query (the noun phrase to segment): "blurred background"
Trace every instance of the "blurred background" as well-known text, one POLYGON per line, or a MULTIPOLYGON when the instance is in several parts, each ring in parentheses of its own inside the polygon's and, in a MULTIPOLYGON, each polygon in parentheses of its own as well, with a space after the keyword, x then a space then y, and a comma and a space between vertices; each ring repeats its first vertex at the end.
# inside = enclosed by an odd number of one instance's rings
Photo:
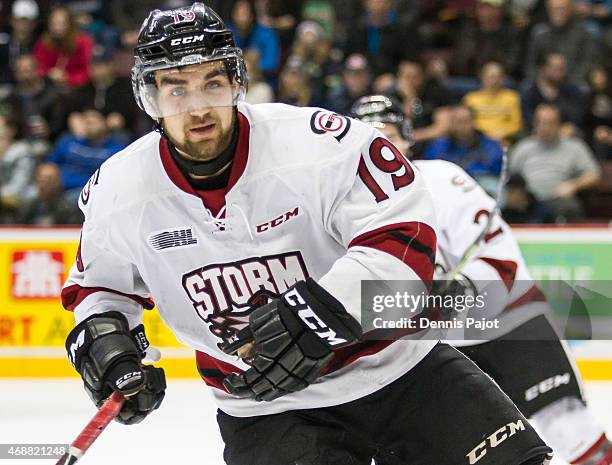
MULTIPOLYGON (((612 267, 612 0, 206 0, 229 24, 245 54, 250 79, 247 102, 283 102, 300 106, 318 106, 347 115, 355 99, 378 92, 395 97, 413 122, 415 142, 411 155, 416 159, 447 159, 460 165, 488 191, 494 194, 504 149, 508 152, 511 175, 504 194, 503 215, 513 226, 534 278, 553 280, 611 280, 612 267)), ((82 218, 75 201, 83 187, 102 162, 153 128, 151 120, 136 107, 129 78, 139 26, 151 9, 179 7, 192 3, 179 0, 0 0, 0 387, 26 393, 20 379, 74 377, 62 347, 73 322, 72 315, 60 309, 59 293, 69 267, 74 263, 82 218)), ((147 333, 153 344, 161 347, 169 377, 197 378, 192 352, 179 345, 153 312, 146 312, 147 333)), ((574 345, 582 373, 588 381, 612 380, 612 348, 601 341, 574 345)))

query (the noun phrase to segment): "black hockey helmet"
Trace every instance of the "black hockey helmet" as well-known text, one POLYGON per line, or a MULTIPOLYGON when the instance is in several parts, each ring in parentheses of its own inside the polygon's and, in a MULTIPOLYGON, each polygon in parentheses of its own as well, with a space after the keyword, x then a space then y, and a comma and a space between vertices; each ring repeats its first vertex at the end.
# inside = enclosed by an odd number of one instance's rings
POLYGON ((139 107, 155 119, 186 111, 198 104, 209 106, 232 106, 244 99, 248 82, 247 74, 241 50, 236 47, 232 32, 212 9, 202 3, 195 3, 188 7, 162 11, 158 9, 151 12, 141 27, 135 51, 135 64, 132 70, 132 82, 134 95, 139 107), (205 101, 185 95, 184 102, 169 109, 161 107, 158 100, 159 91, 155 78, 156 71, 173 69, 188 70, 190 66, 219 60, 223 60, 230 80, 239 86, 232 87, 230 94, 205 96, 205 101))
POLYGON ((353 105, 351 109, 351 116, 354 118, 379 128, 387 124, 392 124, 397 126, 403 138, 408 142, 409 146, 414 145, 414 139, 413 126, 411 121, 404 113, 399 103, 393 98, 382 95, 372 95, 359 98, 353 105))

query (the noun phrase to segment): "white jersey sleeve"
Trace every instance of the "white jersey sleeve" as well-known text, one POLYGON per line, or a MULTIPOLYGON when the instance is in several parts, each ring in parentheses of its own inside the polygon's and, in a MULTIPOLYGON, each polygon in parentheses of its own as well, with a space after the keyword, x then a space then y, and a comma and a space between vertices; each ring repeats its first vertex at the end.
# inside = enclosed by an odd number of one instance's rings
MULTIPOLYGON (((437 262, 447 271, 453 270, 460 262, 463 255, 485 228, 496 202, 460 167, 445 161, 416 161, 417 167, 434 193, 434 202, 439 229, 438 254, 437 262)), ((495 214, 488 231, 479 245, 477 251, 460 272, 474 282, 479 292, 487 292, 490 297, 487 302, 497 304, 488 306, 488 317, 501 313, 507 304, 524 293, 532 284, 518 244, 509 226, 499 214, 495 214)))
POLYGON ((79 199, 79 206, 85 216, 75 263, 72 267, 67 280, 62 289, 61 297, 64 308, 73 311, 77 323, 92 315, 112 311, 119 311, 125 315, 131 328, 141 323, 143 308, 151 309, 154 305, 149 292, 137 268, 129 259, 129 255, 120 249, 121 243, 111 229, 112 222, 103 205, 94 205, 97 200, 103 202, 104 198, 90 199, 91 190, 97 188, 101 170, 105 170, 103 165, 88 182, 79 199))
POLYGON ((414 292, 426 291, 422 281, 432 280, 436 245, 432 199, 419 173, 386 138, 369 126, 363 125, 355 129, 366 137, 359 150, 344 161, 343 166, 335 166, 327 170, 327 185, 334 186, 335 191, 330 195, 325 209, 327 216, 324 222, 328 233, 347 249, 346 254, 335 261, 329 272, 320 279, 320 284, 341 301, 353 316, 360 319, 360 295, 358 291, 362 280, 414 280, 414 292))

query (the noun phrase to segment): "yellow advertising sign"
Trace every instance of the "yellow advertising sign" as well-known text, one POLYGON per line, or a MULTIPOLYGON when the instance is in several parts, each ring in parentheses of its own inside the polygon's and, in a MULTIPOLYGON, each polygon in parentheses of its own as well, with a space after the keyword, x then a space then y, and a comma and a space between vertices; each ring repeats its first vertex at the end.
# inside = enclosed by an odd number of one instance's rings
MULTIPOLYGON (((0 288, 0 377, 13 376, 72 376, 76 373, 65 358, 64 345, 66 336, 74 326, 74 318, 71 312, 63 309, 60 300, 60 292, 70 268, 74 264, 79 238, 79 229, 55 229, 51 230, 17 229, 0 231, 0 288)), ((163 348, 173 355, 162 363, 168 370, 170 375, 184 377, 197 376, 192 350, 184 348, 162 322, 156 310, 144 312, 144 322, 148 337, 152 345, 163 348)))
MULTIPOLYGON (((68 230, 66 241, 0 241, 0 269, 8 271, 0 276, 0 346, 53 347, 63 347, 66 335, 74 325, 72 313, 63 309, 60 302, 60 292, 70 267, 74 264, 78 243, 78 230, 76 234, 76 240, 70 238, 75 232, 68 230)), ((147 334, 153 346, 180 347, 173 335, 162 323, 156 311, 145 312, 144 320, 147 330, 147 334)))
MULTIPOLYGON (((57 377, 76 376, 65 355, 64 344, 66 336, 75 324, 72 313, 63 309, 60 302, 60 292, 70 267, 74 264, 80 233, 78 229, 62 229, 13 228, 0 230, 0 316, 0 377, 57 377)), ((162 322, 156 310, 144 312, 144 323, 151 345, 161 348, 162 360, 159 365, 164 367, 169 377, 197 377, 193 350, 183 347, 162 322)), ((609 351, 607 357, 600 357, 601 349, 597 349, 578 360, 578 365, 585 379, 612 379, 612 362, 609 358, 609 351)), ((572 237, 577 238, 577 234, 572 230, 572 237)))

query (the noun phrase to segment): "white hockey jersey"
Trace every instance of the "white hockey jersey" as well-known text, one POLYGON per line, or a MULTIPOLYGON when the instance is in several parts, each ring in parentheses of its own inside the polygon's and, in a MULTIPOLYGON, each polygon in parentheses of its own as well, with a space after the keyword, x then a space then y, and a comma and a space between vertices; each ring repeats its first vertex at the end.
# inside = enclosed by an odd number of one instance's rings
POLYGON ((339 350, 326 375, 306 389, 267 403, 232 398, 222 387, 223 376, 249 368, 247 364, 222 352, 217 346, 247 324, 249 309, 286 290, 295 282, 310 275, 344 304, 349 313, 360 319, 360 281, 368 279, 413 279, 416 293, 424 290, 423 280, 432 279, 436 242, 431 198, 419 174, 381 134, 366 124, 318 109, 297 108, 280 104, 238 105, 239 137, 227 190, 196 192, 190 187, 173 160, 165 139, 153 131, 106 161, 84 188, 79 202, 85 216, 78 256, 62 292, 63 307, 74 311, 77 322, 90 315, 111 310, 123 312, 133 327, 140 322, 143 309, 156 305, 162 319, 181 342, 195 349, 198 369, 206 383, 211 386, 220 408, 232 416, 249 416, 336 405, 368 395, 403 375, 428 353, 437 341, 367 341, 339 350))
MULTIPOLYGON (((473 258, 466 264, 461 273, 473 281, 480 293, 486 292, 486 307, 481 314, 487 318, 500 318, 499 330, 486 331, 487 338, 499 337, 535 316, 546 312, 548 308, 544 296, 536 286, 528 271, 517 242, 508 224, 497 213, 489 230, 473 258)), ((437 266, 447 271, 455 268, 468 248, 481 233, 495 205, 495 201, 458 165, 442 160, 419 160, 413 162, 422 175, 426 185, 432 193, 437 227, 437 266)), ((452 340, 452 345, 465 345, 479 343, 484 340, 452 340)))

